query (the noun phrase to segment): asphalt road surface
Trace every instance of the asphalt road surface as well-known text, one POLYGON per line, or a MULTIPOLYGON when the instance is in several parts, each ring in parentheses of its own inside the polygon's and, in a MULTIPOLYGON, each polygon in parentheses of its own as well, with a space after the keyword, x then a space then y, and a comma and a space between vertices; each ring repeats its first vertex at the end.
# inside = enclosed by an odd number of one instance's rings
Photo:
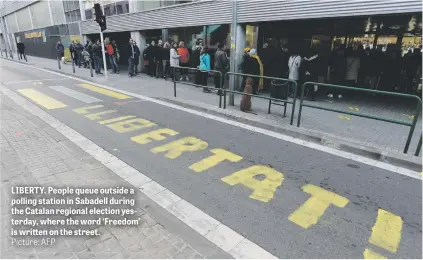
POLYGON ((3 85, 36 104, 53 116, 171 191, 244 236, 279 258, 422 258, 422 180, 413 178, 324 152, 262 134, 112 91, 82 82, 3 60, 1 66, 1 80, 3 85))

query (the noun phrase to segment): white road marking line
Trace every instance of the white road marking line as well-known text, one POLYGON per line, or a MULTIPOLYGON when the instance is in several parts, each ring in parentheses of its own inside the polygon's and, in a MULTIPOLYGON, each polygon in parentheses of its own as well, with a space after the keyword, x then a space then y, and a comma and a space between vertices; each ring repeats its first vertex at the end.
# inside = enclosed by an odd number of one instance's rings
POLYGON ((36 69, 56 75, 58 75, 78 81, 83 82, 107 89, 111 90, 147 101, 165 106, 213 120, 259 133, 273 137, 281 140, 293 143, 344 158, 348 159, 382 169, 390 171, 416 179, 422 180, 423 178, 420 174, 420 172, 416 172, 402 167, 393 168, 391 164, 382 162, 365 157, 342 151, 322 145, 306 141, 279 133, 235 121, 221 117, 209 114, 192 109, 187 108, 167 102, 159 100, 138 94, 103 85, 90 81, 48 70, 25 64, 20 64, 18 65, 31 67, 36 69))
POLYGON ((95 158, 112 171, 137 188, 148 197, 197 232, 214 244, 235 258, 252 259, 276 259, 278 258, 215 219, 196 207, 178 196, 140 172, 106 151, 76 131, 61 122, 38 107, 11 90, 2 84, 0 87, 0 91, 26 110, 32 114, 40 118, 86 152, 95 158), (233 239, 236 238, 236 243, 233 239))
MULTIPOLYGON (((55 79, 47 79, 31 80, 18 81, 6 82, 1 82, 4 84, 11 84, 28 83, 33 82, 46 81, 63 80, 67 80, 70 78, 59 78, 55 79)), ((23 63, 22 65, 24 65, 23 63)))
POLYGON ((99 102, 103 101, 99 99, 83 93, 67 88, 63 86, 49 86, 49 88, 50 88, 61 93, 65 95, 76 99, 85 103, 91 103, 99 102))

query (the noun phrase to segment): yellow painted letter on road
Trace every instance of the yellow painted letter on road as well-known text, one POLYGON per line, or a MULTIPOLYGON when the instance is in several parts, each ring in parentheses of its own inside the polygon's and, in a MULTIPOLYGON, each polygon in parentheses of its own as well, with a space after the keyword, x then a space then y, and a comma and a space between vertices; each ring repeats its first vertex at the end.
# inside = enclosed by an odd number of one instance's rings
POLYGON ((248 168, 241 170, 223 178, 221 180, 226 183, 232 186, 238 184, 242 184, 247 187, 253 190, 253 193, 249 197, 263 202, 267 202, 271 200, 274 196, 276 190, 282 183, 284 178, 282 173, 268 166, 262 165, 255 165, 248 168), (254 178, 259 175, 264 175, 265 177, 262 181, 254 178))
POLYGON ((202 140, 195 137, 185 137, 180 139, 164 145, 156 147, 150 150, 154 153, 167 152, 165 156, 171 159, 175 159, 179 157, 184 152, 191 152, 203 150, 207 148, 208 146, 207 142, 203 141, 202 140))
POLYGON ((27 89, 21 89, 17 90, 20 94, 30 99, 39 105, 49 110, 54 109, 67 107, 67 105, 57 100, 38 91, 34 89, 29 88, 27 89))
POLYGON ((165 134, 170 136, 174 136, 178 134, 180 134, 179 133, 171 129, 166 128, 163 128, 155 130, 145 133, 132 137, 131 136, 131 140, 137 143, 142 144, 146 144, 152 142, 153 140, 158 141, 165 140, 167 137, 162 134, 165 134))
POLYGON ((96 105, 94 106, 85 107, 74 109, 73 111, 79 114, 84 115, 90 112, 89 111, 89 110, 98 108, 102 108, 104 106, 102 105, 96 105))
POLYGON ((148 120, 140 118, 137 118, 133 119, 122 121, 106 125, 115 131, 119 133, 124 133, 134 131, 140 129, 152 127, 156 125, 156 124, 148 120))
POLYGON ((306 229, 313 225, 317 223, 319 219, 324 213, 327 208, 332 204, 338 207, 343 208, 348 204, 349 200, 341 196, 312 184, 307 184, 302 187, 303 191, 312 195, 309 199, 289 216, 289 220, 306 229))
POLYGON ((104 111, 96 113, 88 114, 84 116, 91 120, 101 120, 103 115, 110 114, 116 112, 116 110, 106 110, 108 111, 104 111))
POLYGON ((382 209, 378 209, 378 214, 375 225, 372 229, 372 233, 369 242, 374 245, 385 249, 393 253, 397 252, 401 238, 401 234, 403 223, 401 217, 389 212, 382 209))
POLYGON ((133 118, 135 118, 135 116, 129 115, 130 116, 125 116, 109 119, 97 122, 100 124, 108 124, 116 122, 125 120, 133 118))
POLYGON ((379 254, 369 249, 365 249, 365 252, 364 250, 363 255, 364 259, 388 259, 382 255, 379 254))
POLYGON ((243 159, 242 158, 241 156, 240 156, 223 149, 213 149, 209 151, 215 155, 213 155, 208 157, 200 161, 193 164, 189 167, 192 170, 196 172, 202 172, 217 165, 218 164, 226 160, 233 162, 237 162, 243 159))

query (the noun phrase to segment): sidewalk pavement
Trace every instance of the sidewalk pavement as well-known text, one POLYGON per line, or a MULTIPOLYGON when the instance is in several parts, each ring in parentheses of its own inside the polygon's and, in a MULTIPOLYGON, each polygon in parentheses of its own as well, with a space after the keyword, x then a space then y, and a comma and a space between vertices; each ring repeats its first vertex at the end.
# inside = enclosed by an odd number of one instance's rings
MULTIPOLYGON (((304 107, 302 115, 300 129, 304 131, 315 132, 332 139, 339 140, 377 149, 378 151, 402 154, 410 127, 337 113, 304 107)), ((123 71, 119 74, 109 74, 107 81, 103 75, 90 77, 89 69, 76 68, 76 73, 72 74, 72 65, 62 65, 61 71, 73 75, 98 83, 146 96, 180 102, 193 106, 204 108, 212 106, 218 107, 219 99, 215 93, 203 93, 201 88, 177 83, 177 98, 173 98, 173 83, 169 80, 151 78, 143 74, 131 78, 123 71)), ((397 120, 406 121, 411 123, 417 107, 415 100, 382 97, 378 98, 364 94, 360 96, 347 95, 342 99, 331 99, 322 97, 312 104, 335 109, 364 113, 376 116, 397 120)), ((251 114, 245 116, 259 123, 268 123, 274 125, 287 126, 295 131, 298 114, 298 101, 294 118, 294 126, 289 126, 292 105, 287 106, 287 117, 283 117, 283 107, 272 105, 271 114, 267 114, 268 100, 252 98, 253 110, 257 115, 251 114)), ((28 62, 38 67, 58 70, 57 60, 34 57, 28 57, 28 62)), ((422 132, 422 121, 419 117, 408 154, 414 154, 420 136, 422 132)), ((240 96, 235 95, 235 107, 227 106, 226 110, 238 115, 239 109, 240 96)), ((308 103, 312 101, 304 101, 308 103)))
MULTIPOLYGON (((41 185, 45 186, 88 187, 122 187, 135 188, 96 160, 39 118, 32 115, 4 95, 0 93, 1 113, 1 136, 0 143, 2 159, 1 164, 1 230, 3 230, 1 238, 1 258, 114 258, 118 259, 133 258, 232 258, 219 248, 191 229, 140 192, 136 193, 137 208, 137 216, 141 217, 141 225, 132 227, 100 227, 101 236, 87 237, 59 237, 53 246, 36 247, 24 246, 19 247, 10 245, 10 221, 12 217, 10 213, 11 197, 10 191, 12 186, 30 186, 41 185)), ((47 216, 39 215, 41 219, 47 216)))

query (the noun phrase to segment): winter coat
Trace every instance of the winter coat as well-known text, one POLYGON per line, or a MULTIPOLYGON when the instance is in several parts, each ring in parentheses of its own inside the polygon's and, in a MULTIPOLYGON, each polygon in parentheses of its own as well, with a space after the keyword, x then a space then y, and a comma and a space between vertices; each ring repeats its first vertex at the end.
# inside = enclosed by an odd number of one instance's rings
POLYGON ((63 54, 64 52, 64 48, 63 44, 57 44, 56 47, 56 49, 59 54, 63 54))
POLYGON ((18 45, 17 46, 19 53, 24 53, 25 49, 25 47, 24 43, 20 42, 16 44, 18 45))
POLYGON ((260 75, 260 65, 256 59, 250 56, 245 56, 244 59, 242 66, 242 70, 244 74, 259 75, 260 75))
POLYGON ((201 54, 201 55, 199 59, 200 61, 199 69, 203 71, 207 71, 211 70, 210 61, 210 55, 208 53, 205 53, 201 54))
POLYGON ((214 69, 222 72, 226 72, 227 69, 229 64, 226 52, 225 52, 222 50, 218 49, 215 54, 214 69))
POLYGON ((185 47, 181 47, 177 49, 177 51, 180 56, 180 62, 183 63, 188 63, 190 58, 189 52, 187 48, 185 47))
POLYGON ((173 67, 179 67, 179 62, 180 56, 177 51, 176 49, 172 48, 170 50, 170 66, 173 67))

